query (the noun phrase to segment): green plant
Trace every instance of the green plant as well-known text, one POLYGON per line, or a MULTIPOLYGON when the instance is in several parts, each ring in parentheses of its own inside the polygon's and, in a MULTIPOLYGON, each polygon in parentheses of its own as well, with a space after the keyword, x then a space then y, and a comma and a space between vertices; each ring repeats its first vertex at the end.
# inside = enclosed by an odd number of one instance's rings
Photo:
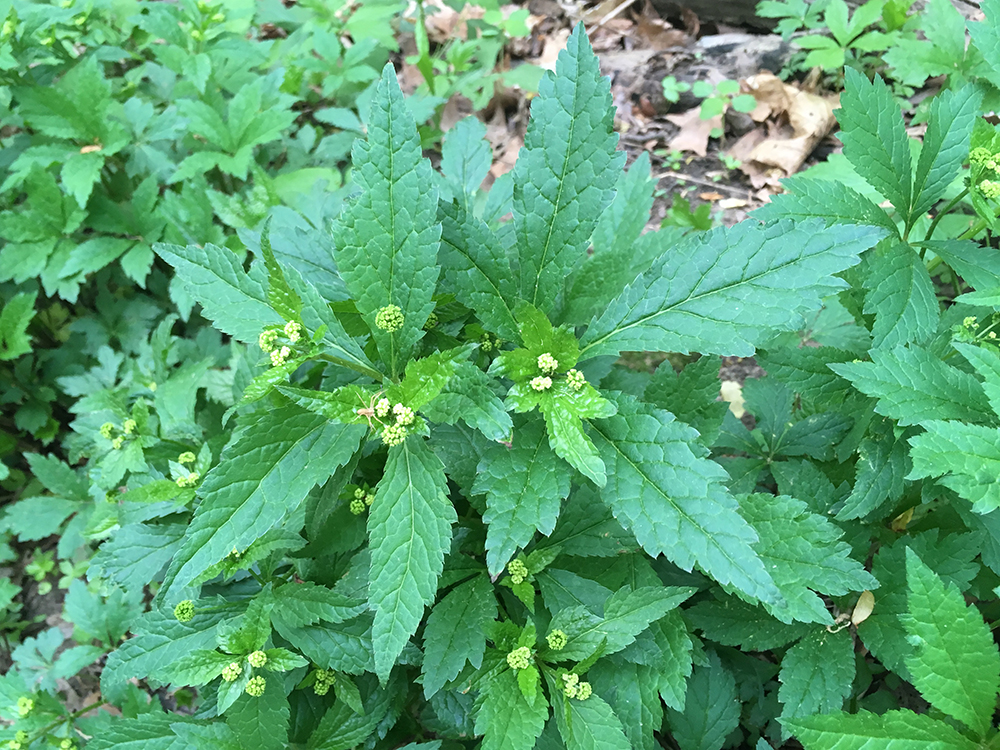
MULTIPOLYGON (((846 603, 875 584, 830 521, 789 496, 731 495, 724 470, 708 456, 726 410, 712 395, 717 354, 746 354, 776 331, 794 330, 824 296, 846 286, 833 275, 851 267, 887 230, 809 222, 747 223, 688 236, 677 227, 642 236, 654 190, 645 159, 622 176, 609 92, 581 25, 542 86, 508 192, 499 183, 482 202, 474 194, 489 163, 481 124, 457 127, 444 143, 443 175, 435 178, 391 67, 386 67, 368 113, 368 140, 355 145, 353 173, 360 191, 332 228, 339 293, 326 295, 287 260, 302 236, 278 221, 242 235, 257 258, 247 269, 239 253, 212 243, 155 245, 207 318, 234 340, 227 350, 214 335, 179 359, 169 317, 154 330, 132 367, 81 376, 72 444, 97 503, 87 525, 90 538, 105 539, 90 569, 98 590, 71 583, 76 626, 106 647, 126 623, 134 635, 109 655, 100 678, 105 699, 131 707, 127 718, 76 720, 94 748, 202 737, 234 745, 390 748, 406 742, 465 745, 479 735, 485 748, 650 746, 664 714, 678 743, 719 742, 739 724, 733 677, 720 661, 730 653, 697 638, 678 606, 696 596, 700 608, 741 606, 803 634, 823 632, 833 619, 813 588, 846 603), (705 353, 678 378, 668 366, 648 385, 613 365, 621 352, 646 349, 705 353), (200 703, 193 717, 167 716, 135 697, 134 679, 199 687, 200 703), (700 690, 723 695, 724 711, 705 735, 706 709, 700 690), (157 592, 149 612, 136 614, 133 603, 151 581, 157 592), (809 576, 795 566, 824 560, 809 576), (220 370, 214 382, 194 375, 220 370)), ((4 696, 32 695, 47 723, 26 724, 0 701, 0 711, 31 739, 72 726, 72 714, 51 720, 44 669, 54 670, 50 631, 45 631, 1 681, 4 696)))
POLYGON ((663 90, 663 94, 666 100, 673 103, 678 102, 681 94, 691 90, 691 84, 677 80, 675 76, 670 75, 665 77, 661 83, 663 90))

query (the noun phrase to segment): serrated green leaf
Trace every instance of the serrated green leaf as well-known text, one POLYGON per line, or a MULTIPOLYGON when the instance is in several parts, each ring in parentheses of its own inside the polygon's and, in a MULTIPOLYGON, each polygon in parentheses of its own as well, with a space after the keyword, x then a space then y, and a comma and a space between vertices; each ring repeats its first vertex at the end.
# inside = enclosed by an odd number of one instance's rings
POLYGON ((773 196, 771 201, 752 213, 753 218, 765 221, 785 219, 800 221, 816 218, 824 219, 828 226, 837 223, 853 224, 860 223, 883 227, 892 236, 898 236, 897 226, 885 212, 869 199, 847 186, 831 180, 821 180, 799 175, 781 181, 786 192, 773 196))
POLYGON ((1000 415, 1000 358, 995 351, 989 348, 975 346, 953 341, 952 346, 972 365, 983 379, 982 387, 995 413, 1000 415))
POLYGON ((569 495, 571 474, 549 446, 547 434, 538 420, 530 420, 516 431, 515 441, 510 447, 500 444, 490 446, 478 464, 473 493, 486 495, 487 511, 482 517, 487 526, 486 548, 487 562, 491 575, 498 575, 517 551, 527 545, 537 530, 548 537, 554 530, 562 501, 569 495))
POLYGON ((925 432, 910 438, 912 469, 906 478, 940 477, 939 483, 951 489, 973 504, 973 511, 986 513, 1000 507, 1000 486, 996 481, 996 472, 1000 467, 1000 447, 997 442, 1000 433, 997 429, 955 421, 934 421, 924 422, 925 432))
POLYGON ((377 487, 368 522, 371 556, 369 600, 375 615, 373 635, 376 671, 382 681, 386 680, 397 657, 423 618, 424 607, 434 600, 445 554, 451 542, 451 525, 458 519, 449 498, 444 466, 423 440, 415 436, 390 449, 383 477, 377 487))
POLYGON ((863 564, 850 557, 851 547, 841 540, 842 531, 825 517, 809 511, 805 503, 790 497, 753 494, 740 499, 740 513, 760 536, 754 547, 781 592, 787 607, 777 607, 764 603, 772 615, 785 622, 795 620, 832 625, 833 621, 824 601, 814 592, 836 595, 876 588, 879 583, 864 568, 863 564))
POLYGON ((599 65, 582 24, 577 25, 557 61, 555 74, 547 73, 539 84, 539 95, 534 100, 525 142, 514 169, 514 220, 521 297, 546 312, 551 310, 569 272, 584 255, 599 216, 610 203, 625 154, 616 150, 618 137, 613 128, 613 112, 609 80, 601 76, 599 65))
POLYGON ((458 362, 466 359, 470 352, 470 347, 460 347, 434 353, 426 357, 409 361, 406 365, 403 382, 397 386, 390 386, 385 395, 392 401, 400 401, 415 411, 419 411, 438 396, 451 380, 458 362))
POLYGON ((872 82, 863 74, 849 67, 845 72, 845 86, 837 116, 841 126, 840 139, 844 144, 844 154, 861 176, 890 201, 901 215, 908 218, 912 204, 913 184, 909 143, 900 109, 888 87, 877 74, 872 82))
POLYGON ((352 619, 367 610, 367 603, 362 600, 352 599, 332 589, 307 581, 297 584, 280 586, 269 591, 266 598, 268 603, 273 607, 272 620, 281 622, 291 628, 312 625, 318 622, 342 623, 352 619))
POLYGON ((857 714, 838 713, 797 719, 783 722, 784 726, 800 740, 806 750, 974 750, 979 746, 944 722, 936 720, 927 715, 917 714, 907 710, 900 710, 878 715, 862 711, 857 714))
POLYGON ((429 698, 439 691, 446 683, 456 678, 468 661, 477 669, 481 666, 485 645, 487 623, 494 621, 496 613, 496 602, 490 581, 485 575, 479 575, 455 588, 434 606, 427 620, 424 632, 424 656, 422 666, 424 696, 429 698))
POLYGON ((91 560, 91 577, 99 571, 102 577, 119 585, 126 591, 140 590, 162 571, 179 548, 187 527, 185 523, 146 524, 136 523, 125 525, 115 531, 110 539, 104 542, 98 552, 91 560))
POLYGON ((282 323, 281 318, 271 309, 262 285, 244 272, 240 259, 233 251, 208 243, 201 247, 190 245, 186 247, 157 243, 153 247, 157 254, 173 266, 186 291, 202 306, 205 316, 213 322, 218 329, 245 343, 256 344, 261 330, 267 326, 282 323))
MULTIPOLYGON (((619 659, 613 663, 609 660, 599 661, 588 673, 588 679, 594 685, 597 692, 607 699, 629 742, 631 750, 656 750, 660 747, 652 735, 662 727, 663 711, 658 690, 660 678, 654 668, 619 659)), ((576 726, 575 716, 572 725, 576 726)))
POLYGON ((487 438, 494 441, 509 441, 513 427, 511 419, 498 395, 491 389, 492 379, 472 362, 457 362, 454 375, 438 396, 423 408, 423 413, 430 421, 454 424, 461 419, 470 427, 477 429, 487 438))
POLYGON ((231 655, 212 650, 201 649, 187 652, 180 657, 160 672, 163 677, 177 687, 186 686, 200 686, 208 683, 221 675, 224 669, 231 663, 240 661, 231 655))
POLYGON ((565 712, 557 703, 554 713, 561 736, 568 750, 631 750, 631 745, 624 733, 620 722, 611 708, 600 696, 593 694, 584 701, 569 699, 565 712))
POLYGON ((258 414, 240 430, 236 438, 223 452, 222 460, 205 478, 198 490, 202 500, 189 527, 183 546, 172 562, 165 579, 163 590, 180 589, 195 580, 205 568, 221 560, 233 550, 241 551, 296 509, 313 486, 325 480, 357 450, 366 427, 335 424, 318 415, 289 406, 258 414))
POLYGON ((431 167, 423 157, 415 124, 403 98, 392 66, 387 64, 372 100, 367 126, 368 140, 354 142, 352 176, 361 188, 361 195, 340 214, 334 227, 336 264, 393 375, 399 373, 422 335, 422 328, 434 306, 432 298, 438 276, 437 255, 441 228, 437 221, 437 196, 431 167), (391 333, 382 330, 375 325, 376 312, 389 304, 400 306, 404 317, 403 328, 391 333))
POLYGON ((306 744, 307 750, 350 750, 361 744, 372 734, 393 708, 393 704, 401 697, 398 682, 391 682, 386 687, 370 686, 366 681, 364 693, 364 713, 358 714, 343 701, 338 701, 327 710, 306 744))
POLYGON ((734 678, 714 653, 709 653, 707 666, 697 666, 688 682, 684 711, 678 711, 668 708, 667 715, 672 737, 681 750, 717 750, 722 747, 726 737, 739 723, 740 707, 734 678))
POLYGON ((283 638, 293 644, 317 666, 351 674, 360 674, 374 671, 373 651, 371 634, 372 616, 364 615, 344 623, 331 624, 325 623, 301 627, 291 627, 276 613, 272 611, 274 627, 283 638))
POLYGON ((830 371, 826 364, 852 361, 858 355, 831 347, 807 347, 792 347, 770 348, 766 351, 759 351, 754 357, 770 376, 786 385, 795 393, 800 395, 805 399, 822 403, 835 400, 839 401, 842 396, 845 385, 842 378, 830 371))
POLYGON ((492 151, 486 137, 487 130, 485 125, 473 115, 459 121, 445 135, 442 146, 440 168, 455 194, 455 198, 467 211, 470 207, 470 199, 479 188, 492 165, 492 151))
POLYGON ((590 422, 590 433, 608 467, 609 481, 601 495, 620 522, 627 527, 650 555, 663 554, 680 567, 689 570, 696 565, 720 582, 732 585, 752 597, 775 604, 780 603, 781 595, 752 546, 757 538, 751 527, 738 515, 736 502, 724 488, 725 472, 696 448, 697 433, 665 412, 639 403, 620 394, 615 400, 620 411, 615 417, 590 422))
POLYGON ((18 293, 6 302, 0 312, 0 361, 12 360, 32 350, 31 339, 27 334, 27 329, 35 315, 34 304, 38 293, 18 293))
POLYGON ((952 367, 925 349, 914 345, 890 350, 871 350, 871 362, 834 363, 829 368, 851 382, 861 393, 879 399, 875 409, 877 413, 897 420, 901 426, 921 424, 931 420, 956 419, 977 423, 988 420, 991 413, 990 406, 981 386, 972 375, 952 367))
POLYGON ((894 503, 901 498, 904 490, 904 480, 910 467, 910 462, 905 440, 896 438, 889 430, 873 431, 860 444, 857 451, 857 462, 855 466, 855 481, 851 493, 836 516, 838 520, 861 518, 889 503, 894 503))
POLYGON ((607 253, 614 254, 623 254, 637 241, 648 223, 653 201, 653 193, 657 182, 651 177, 648 153, 642 152, 630 166, 628 170, 623 172, 618 176, 613 200, 607 210, 603 212, 593 232, 592 243, 595 255, 607 253))
POLYGON ((924 343, 937 331, 939 312, 934 286, 926 267, 914 251, 906 243, 890 245, 884 252, 872 254, 865 285, 869 290, 865 297, 864 313, 876 315, 872 330, 873 347, 892 348, 910 343, 924 343))
POLYGON ((276 259, 270 241, 270 220, 268 220, 261 231, 260 246, 268 276, 268 300, 272 308, 286 321, 299 321, 301 317, 302 301, 298 294, 290 287, 282 268, 276 259))
POLYGON ((979 5, 985 16, 985 20, 968 24, 969 32, 976 47, 982 54, 986 69, 983 74, 995 85, 1000 85, 1000 69, 997 56, 1000 52, 1000 31, 997 21, 1000 16, 1000 2, 996 0, 983 0, 979 5))
POLYGON ((555 529, 547 539, 540 540, 537 547, 559 546, 564 554, 571 555, 599 557, 614 557, 624 549, 636 546, 635 541, 614 518, 610 508, 601 501, 595 489, 590 486, 582 486, 573 491, 571 499, 562 510, 555 529))
POLYGON ((684 611, 685 619, 702 632, 709 639, 725 646, 737 646, 746 651, 768 651, 788 644, 807 634, 811 629, 809 625, 797 622, 786 624, 771 616, 762 608, 751 605, 736 597, 726 596, 712 600, 699 602, 684 611))
POLYGON ((441 202, 438 215, 442 226, 441 245, 439 255, 441 267, 441 291, 454 294, 457 299, 474 311, 484 326, 506 340, 518 341, 518 327, 514 317, 513 308, 517 293, 507 254, 494 234, 483 222, 457 203, 452 204, 441 202))
POLYGON ((479 706, 475 721, 475 733, 484 735, 480 750, 532 750, 544 727, 549 712, 546 700, 536 700, 533 705, 526 700, 520 691, 514 671, 509 669, 503 669, 485 684, 477 702, 479 706))
POLYGON ((781 684, 778 695, 779 700, 782 704, 782 720, 839 711, 850 694, 856 670, 853 639, 849 631, 843 630, 833 633, 822 630, 815 630, 790 648, 782 659, 778 680, 781 684))
POLYGON ((908 617, 901 618, 915 649, 906 660, 914 685, 932 705, 965 724, 982 737, 990 727, 1000 684, 1000 657, 990 629, 976 608, 967 606, 961 593, 955 586, 948 586, 929 568, 924 564, 912 549, 907 549, 906 564, 908 587, 908 617))
POLYGON ((282 750, 287 746, 290 715, 289 702, 280 680, 265 676, 267 683, 263 696, 255 697, 244 693, 230 708, 226 713, 226 723, 237 737, 241 747, 257 750, 282 750))
POLYGON ((668 360, 659 366, 645 390, 644 397, 646 401, 673 414, 681 421, 695 428, 700 433, 702 443, 707 446, 713 445, 728 406, 724 401, 717 401, 720 389, 719 371, 721 363, 718 357, 704 356, 686 365, 680 373, 675 373, 668 360))
POLYGON ((607 310, 587 330, 582 340, 581 359, 629 350, 655 350, 746 356, 773 331, 801 328, 804 312, 819 309, 821 298, 841 289, 845 283, 831 276, 857 263, 859 254, 884 236, 884 230, 868 226, 840 226, 837 230, 823 231, 823 223, 817 220, 795 223, 785 220, 764 227, 747 221, 730 228, 721 227, 686 238, 665 254, 608 306, 607 310))

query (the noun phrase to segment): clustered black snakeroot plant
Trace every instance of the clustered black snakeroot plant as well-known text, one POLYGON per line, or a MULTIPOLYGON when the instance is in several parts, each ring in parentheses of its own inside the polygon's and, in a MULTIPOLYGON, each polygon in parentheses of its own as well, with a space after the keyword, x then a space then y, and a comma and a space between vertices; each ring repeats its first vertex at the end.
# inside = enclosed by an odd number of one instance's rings
MULTIPOLYGON (((793 734, 808 748, 981 748, 1000 742, 991 724, 1000 677, 1000 655, 982 618, 961 592, 986 602, 1000 579, 1000 504, 995 488, 1000 361, 988 318, 960 304, 998 305, 1000 253, 965 241, 936 241, 928 212, 960 174, 970 141, 994 155, 1000 148, 994 127, 973 123, 981 94, 971 85, 938 96, 915 170, 900 113, 884 84, 849 73, 841 118, 846 157, 879 194, 878 201, 839 185, 800 177, 753 221, 694 235, 672 230, 643 234, 654 192, 645 158, 622 174, 609 89, 580 27, 534 101, 528 134, 515 170, 483 197, 477 189, 491 162, 481 125, 466 120, 448 134, 439 175, 429 166, 391 68, 386 67, 353 161, 358 193, 326 236, 281 220, 241 236, 256 262, 214 245, 155 246, 204 315, 232 339, 232 405, 195 406, 208 364, 167 368, 171 319, 150 338, 153 382, 128 373, 83 398, 73 425, 99 503, 85 530, 104 541, 89 574, 109 587, 103 607, 120 613, 154 581, 152 606, 137 618, 77 614, 106 645, 132 633, 107 659, 100 678, 104 699, 125 707, 126 717, 92 720, 89 747, 348 748, 654 750, 662 733, 683 750, 776 746, 793 734), (750 355, 757 349, 770 377, 744 387, 752 432, 717 401, 719 355, 750 355), (145 705, 132 681, 199 688, 194 715, 166 714, 145 705), (616 365, 622 351, 700 352, 650 375, 616 365), (978 288, 940 315, 929 267, 978 288), (898 709, 906 679, 938 713, 898 709), (308 279, 282 259, 307 243, 314 268, 308 279), (855 654, 856 637, 891 674, 855 654), (815 345, 799 347, 806 314, 815 345), (829 325, 838 309, 861 325, 829 325)), ((0 681, 0 711, 18 718, 8 741, 20 745, 46 734, 41 711, 53 700, 19 672, 0 681)), ((984 226, 993 226, 992 159, 977 151, 968 186, 984 226)), ((50 486, 80 489, 50 465, 50 486)), ((53 657, 38 639, 36 664, 53 657)))

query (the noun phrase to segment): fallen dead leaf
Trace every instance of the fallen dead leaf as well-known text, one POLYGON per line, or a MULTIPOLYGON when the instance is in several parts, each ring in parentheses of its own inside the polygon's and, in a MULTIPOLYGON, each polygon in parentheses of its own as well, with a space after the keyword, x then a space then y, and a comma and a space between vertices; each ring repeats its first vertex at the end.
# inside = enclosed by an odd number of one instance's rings
POLYGON ((635 35, 639 41, 640 46, 658 51, 674 47, 687 46, 692 40, 686 31, 674 28, 671 24, 660 17, 649 0, 645 0, 642 12, 637 15, 635 35))
POLYGON ((721 381, 720 392, 722 400, 728 403, 730 410, 737 419, 741 418, 745 414, 744 399, 742 392, 742 387, 739 382, 730 380, 721 381))
POLYGON ((720 115, 707 120, 700 119, 700 107, 695 107, 685 112, 674 115, 667 115, 666 119, 678 126, 681 130, 668 144, 668 148, 680 151, 689 151, 701 156, 706 156, 711 131, 715 128, 722 128, 722 116, 720 115))
POLYGON ((559 54, 566 46, 570 33, 570 29, 558 29, 545 39, 541 54, 536 59, 531 61, 536 65, 544 69, 554 71, 557 58, 559 54))
POLYGON ((744 199, 730 198, 724 198, 718 202, 718 206, 723 209, 731 209, 744 207, 749 205, 749 201, 744 199))
POLYGON ((697 194, 699 198, 706 201, 718 201, 724 198, 720 193, 716 192, 704 192, 697 194))
POLYGON ((871 591, 865 590, 861 594, 851 616, 851 623, 856 626, 863 622, 872 614, 875 603, 875 598, 871 591))

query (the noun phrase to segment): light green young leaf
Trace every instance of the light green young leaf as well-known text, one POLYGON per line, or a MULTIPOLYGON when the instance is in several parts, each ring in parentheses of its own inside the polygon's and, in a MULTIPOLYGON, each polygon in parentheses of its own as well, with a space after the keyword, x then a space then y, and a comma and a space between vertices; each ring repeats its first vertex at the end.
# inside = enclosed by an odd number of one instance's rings
POLYGON ((924 564, 912 549, 907 549, 906 561, 908 588, 908 616, 901 618, 915 649, 906 660, 914 685, 933 706, 965 724, 979 735, 984 736, 991 725, 1000 683, 1000 657, 990 629, 976 608, 967 605, 960 591, 953 586, 948 586, 929 568, 924 564))
POLYGON ((669 726, 674 740, 682 750, 719 750, 728 734, 739 724, 740 707, 734 677, 723 665, 715 653, 708 653, 708 666, 697 666, 688 682, 684 711, 678 711, 668 708, 667 713, 669 726))
POLYGON ((261 284, 244 272, 240 259, 233 251, 209 243, 202 247, 191 245, 186 247, 157 243, 153 247, 158 254, 174 267, 177 277, 182 280, 186 290, 202 306, 205 316, 212 321, 218 329, 245 343, 256 344, 261 331, 265 326, 282 323, 280 316, 273 311, 261 284))
POLYGON ((910 343, 924 343, 937 331, 939 312, 934 286, 925 265, 909 245, 899 243, 888 246, 884 252, 873 253, 865 285, 869 290, 865 297, 864 313, 876 315, 872 331, 873 347, 893 348, 910 343))
POLYGON ((804 312, 820 309, 821 299, 846 285, 832 275, 858 262, 858 255, 884 236, 884 230, 869 226, 841 226, 835 231, 823 231, 824 223, 817 220, 794 223, 784 220, 765 227, 748 221, 729 228, 721 227, 686 238, 666 254, 610 304, 604 314, 589 327, 582 340, 581 360, 628 350, 655 350, 747 356, 775 329, 791 330, 802 325, 804 312))
POLYGON ((982 387, 994 412, 1000 416, 1000 357, 991 349, 953 341, 952 346, 972 365, 983 379, 982 387))
POLYGON ((436 352, 426 357, 409 361, 406 366, 403 382, 397 386, 390 386, 386 393, 390 401, 403 403, 415 411, 419 411, 437 397, 450 381, 455 371, 458 362, 463 361, 468 357, 471 347, 467 346, 436 352))
POLYGON ((548 705, 545 700, 536 700, 533 704, 528 702, 520 691, 514 670, 503 669, 484 685, 478 701, 479 707, 475 719, 475 733, 484 735, 480 750, 532 750, 549 714, 548 705))
POLYGON ((486 643, 486 625, 494 620, 496 613, 496 602, 489 578, 484 575, 480 575, 456 587, 434 606, 428 618, 424 632, 424 656, 422 666, 424 696, 429 698, 436 693, 449 681, 455 679, 468 662, 478 669, 481 665, 486 643))
POLYGON ((912 203, 913 183, 909 142, 900 110, 889 88, 878 74, 872 82, 862 73, 848 67, 845 71, 845 86, 837 116, 842 128, 839 137, 844 144, 844 154, 861 176, 890 201, 900 214, 909 218, 912 203))
POLYGON ((836 516, 838 520, 847 520, 864 517, 889 503, 897 502, 903 495, 905 478, 910 465, 906 439, 896 439, 891 430, 878 431, 872 431, 861 442, 857 450, 857 462, 855 466, 855 480, 851 493, 836 516))
POLYGON ((773 196, 771 201, 752 213, 753 218, 764 221, 787 219, 802 221, 814 218, 821 218, 829 225, 840 223, 850 224, 859 223, 883 227, 890 236, 898 236, 898 229, 895 223, 884 210, 867 198, 846 185, 830 180, 822 180, 799 175, 781 181, 786 192, 773 196))
POLYGON ((302 313, 302 301, 298 294, 289 285, 282 268, 275 257, 270 240, 270 218, 263 227, 260 238, 261 253, 264 259, 268 275, 268 300, 273 309, 283 318, 287 321, 299 321, 302 313))
POLYGON ((27 334, 27 329, 35 315, 34 303, 38 292, 17 294, 4 304, 0 316, 0 361, 11 360, 31 351, 31 339, 27 334))
POLYGON ((650 556, 662 554, 687 571, 696 565, 721 583, 731 585, 749 596, 778 606, 782 596, 753 548, 758 536, 738 513, 738 504, 723 486, 727 476, 722 468, 707 458, 703 449, 697 448, 697 433, 665 412, 642 404, 620 394, 616 399, 619 411, 615 417, 589 422, 589 431, 608 467, 608 484, 602 492, 602 498, 612 509, 618 521, 631 531, 650 556))
POLYGON ((871 362, 836 363, 829 365, 830 369, 849 381, 863 394, 879 399, 875 409, 877 413, 897 420, 901 426, 921 424, 931 420, 955 419, 978 423, 988 420, 991 412, 989 403, 979 382, 971 375, 952 367, 925 349, 913 345, 889 350, 879 349, 871 350, 871 362))
POLYGON ((842 709, 844 700, 850 695, 856 669, 853 638, 848 630, 832 633, 819 628, 788 649, 782 660, 778 679, 780 683, 778 697, 783 706, 781 715, 783 719, 830 713, 842 709))
POLYGON ((760 536, 754 547, 779 589, 787 606, 779 607, 764 603, 773 616, 785 622, 795 620, 832 625, 833 621, 824 602, 814 591, 837 596, 878 587, 878 581, 865 570, 863 564, 850 557, 851 547, 841 539, 842 531, 823 516, 810 512, 804 502, 782 495, 751 494, 740 500, 740 513, 760 536))
POLYGON ((184 544, 168 569, 162 591, 179 590, 196 580, 206 568, 223 559, 234 549, 243 550, 296 509, 313 486, 325 480, 357 450, 367 429, 359 425, 333 424, 323 417, 294 406, 288 406, 255 415, 223 452, 222 460, 205 478, 198 491, 202 500, 189 527, 184 544))
POLYGON ((487 128, 476 116, 469 116, 461 120, 445 134, 441 152, 441 171, 455 194, 455 199, 470 214, 470 199, 479 188, 492 165, 492 151, 489 143, 486 139, 487 128))
POLYGON ((976 47, 982 54, 984 65, 984 77, 988 78, 994 85, 1000 85, 1000 24, 996 23, 1000 16, 1000 0, 982 0, 979 7, 985 15, 985 20, 968 24, 969 32, 976 47))
POLYGON ((230 663, 240 661, 231 655, 214 650, 201 649, 188 652, 182 655, 160 672, 161 676, 171 683, 176 687, 189 686, 200 686, 208 683, 221 675, 223 671, 230 663))
POLYGON ((438 275, 437 257, 441 228, 437 221, 437 196, 431 167, 423 156, 415 124, 403 98, 393 67, 387 63, 372 101, 367 127, 368 141, 355 141, 353 156, 353 175, 362 190, 360 196, 341 213, 335 224, 335 256, 339 270, 393 375, 400 372, 422 335, 422 328, 434 306, 432 299, 438 275), (391 333, 381 330, 374 322, 378 311, 389 304, 401 307, 404 318, 402 329, 391 333))
POLYGON ((268 592, 266 600, 272 607, 272 621, 280 621, 290 627, 304 627, 322 621, 333 623, 347 622, 367 610, 367 604, 364 600, 352 599, 332 589, 307 581, 291 585, 284 585, 273 589, 268 592))
POLYGON ((290 715, 289 701, 280 680, 267 678, 267 686, 262 696, 256 697, 243 693, 225 714, 226 723, 237 737, 241 747, 257 750, 283 750, 287 747, 290 715))
POLYGON ((472 362, 457 362, 454 375, 438 396, 423 408, 423 413, 430 421, 451 424, 461 420, 471 427, 478 430, 487 438, 494 441, 509 441, 513 427, 511 419, 498 395, 491 389, 492 379, 472 362))
POLYGON ((997 429, 955 421, 929 421, 923 424, 927 431, 910 438, 913 467, 907 478, 940 477, 939 482, 972 503, 974 512, 987 513, 1000 507, 1000 484, 995 480, 1000 469, 1000 433, 997 429))
POLYGON ((613 128, 613 112, 609 80, 601 76, 599 64, 581 23, 574 30, 556 64, 556 74, 547 73, 540 83, 538 96, 534 101, 525 142, 514 169, 514 219, 521 297, 546 312, 551 310, 570 270, 583 257, 598 219, 611 200, 625 154, 616 150, 618 137, 613 128))
POLYGON ((879 715, 863 711, 856 714, 837 713, 783 721, 783 725, 802 743, 805 750, 976 750, 979 745, 961 734, 949 725, 924 714, 917 714, 907 710, 898 710, 879 715))
POLYGON ((441 461, 421 438, 413 435, 400 445, 392 447, 370 511, 368 523, 371 557, 369 601, 375 615, 373 635, 376 671, 384 683, 397 657, 422 620, 424 608, 434 600, 445 554, 451 542, 451 525, 458 519, 448 496, 447 481, 441 461))
POLYGON ((552 450, 541 423, 536 419, 519 426, 512 447, 499 444, 492 445, 479 462, 473 493, 486 495, 487 510, 482 517, 487 526, 486 549, 490 575, 498 575, 517 550, 526 546, 537 530, 548 537, 554 530, 562 501, 569 494, 571 477, 568 469, 552 450))

